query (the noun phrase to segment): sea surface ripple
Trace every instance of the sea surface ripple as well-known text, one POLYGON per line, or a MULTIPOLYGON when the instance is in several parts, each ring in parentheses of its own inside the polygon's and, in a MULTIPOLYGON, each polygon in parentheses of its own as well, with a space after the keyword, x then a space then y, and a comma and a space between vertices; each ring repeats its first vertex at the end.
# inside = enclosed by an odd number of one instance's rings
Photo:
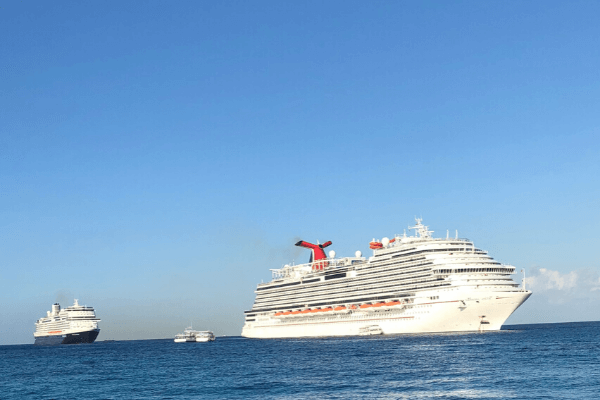
POLYGON ((122 341, 48 347, 28 345, 0 346, 0 399, 323 399, 600 399, 600 322, 579 323, 522 325, 505 327, 502 331, 490 333, 407 335, 375 337, 268 340, 220 337, 213 343, 175 343, 171 340, 122 341))

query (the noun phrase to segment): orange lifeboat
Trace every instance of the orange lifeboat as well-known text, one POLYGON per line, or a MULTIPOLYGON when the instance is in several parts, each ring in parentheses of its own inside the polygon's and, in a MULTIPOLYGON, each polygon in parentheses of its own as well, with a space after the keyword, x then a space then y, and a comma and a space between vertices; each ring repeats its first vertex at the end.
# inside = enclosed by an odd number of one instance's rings
POLYGON ((353 310, 357 309, 357 306, 356 305, 352 305, 348 307, 353 310))
POLYGON ((282 312, 278 312, 277 314, 276 312, 274 316, 279 316, 284 314, 282 312))
POLYGON ((397 301, 393 301, 389 302, 387 302, 386 301, 385 306, 395 306, 401 304, 401 302, 397 301))
POLYGON ((372 307, 374 305, 368 304, 364 304, 359 307, 360 309, 364 309, 372 307))
POLYGON ((396 241, 396 238, 393 238, 388 241, 391 243, 392 243, 396 241))
POLYGON ((379 249, 383 248, 383 244, 380 242, 373 241, 369 243, 370 247, 370 249, 379 249))
POLYGON ((339 307, 335 307, 334 310, 335 311, 339 311, 344 310, 347 308, 344 306, 337 306, 339 307))
POLYGON ((289 315, 293 313, 290 311, 286 311, 288 312, 283 312, 282 315, 289 315))
POLYGON ((290 314, 296 315, 301 313, 303 311, 298 310, 293 312, 290 314))
POLYGON ((330 308, 325 308, 320 311, 325 312, 333 311, 333 308, 329 307, 330 308))
POLYGON ((309 309, 307 309, 302 311, 299 313, 304 314, 311 313, 313 311, 309 309))

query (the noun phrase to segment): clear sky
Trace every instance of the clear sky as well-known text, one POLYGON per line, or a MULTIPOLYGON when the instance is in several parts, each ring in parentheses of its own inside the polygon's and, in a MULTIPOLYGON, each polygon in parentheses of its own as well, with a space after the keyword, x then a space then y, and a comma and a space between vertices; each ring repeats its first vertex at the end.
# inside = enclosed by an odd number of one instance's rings
POLYGON ((287 262, 308 262, 308 253, 293 246, 297 239, 331 241, 338 255, 367 254, 369 240, 400 233, 419 216, 440 236, 455 230, 500 261, 526 269, 534 294, 507 322, 518 323, 600 320, 600 23, 600 1, 459 2, 393 1, 217 1, 0 1, 0 340, 0 344, 33 343, 34 322, 56 301, 69 306, 74 298, 97 309, 104 339, 170 338, 189 324, 221 334, 239 335, 244 311, 252 306, 255 285, 287 262))

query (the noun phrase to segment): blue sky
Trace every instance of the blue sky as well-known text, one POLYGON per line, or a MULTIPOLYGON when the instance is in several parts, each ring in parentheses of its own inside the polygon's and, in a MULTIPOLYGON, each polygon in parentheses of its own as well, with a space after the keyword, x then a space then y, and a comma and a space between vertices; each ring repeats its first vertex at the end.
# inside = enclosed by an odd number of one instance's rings
POLYGON ((512 323, 600 320, 600 261, 598 254, 600 215, 600 47, 599 2, 541 2, 245 2, 44 2, 0 1, 0 301, 0 344, 32 343, 33 323, 57 300, 68 304, 75 297, 97 309, 104 339, 170 338, 190 322, 221 334, 239 335, 245 310, 252 306, 255 284, 270 277, 269 271, 291 261, 306 262, 309 254, 292 246, 297 239, 331 241, 338 255, 367 254, 370 239, 401 233, 419 215, 440 237, 456 229, 500 261, 527 269, 535 293, 507 322, 512 323))

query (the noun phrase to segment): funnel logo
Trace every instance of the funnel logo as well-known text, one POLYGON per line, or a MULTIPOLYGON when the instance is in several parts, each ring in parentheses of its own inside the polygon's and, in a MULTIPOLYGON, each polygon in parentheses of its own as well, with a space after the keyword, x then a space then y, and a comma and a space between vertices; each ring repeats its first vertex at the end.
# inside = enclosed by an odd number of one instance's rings
POLYGON ((331 240, 323 244, 314 244, 306 242, 301 240, 294 245, 306 248, 311 249, 311 255, 309 263, 313 263, 312 268, 314 270, 323 270, 330 264, 326 261, 318 261, 321 260, 326 260, 327 257, 323 249, 331 245, 332 244, 331 240))

